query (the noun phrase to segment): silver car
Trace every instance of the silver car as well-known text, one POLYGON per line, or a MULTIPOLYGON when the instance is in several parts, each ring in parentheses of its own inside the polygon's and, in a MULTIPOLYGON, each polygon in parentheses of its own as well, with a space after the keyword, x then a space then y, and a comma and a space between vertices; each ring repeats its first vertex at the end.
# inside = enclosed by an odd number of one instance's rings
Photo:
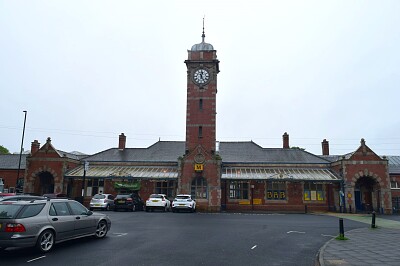
POLYGON ((114 208, 114 196, 111 194, 95 194, 92 198, 90 202, 90 210, 97 209, 97 208, 100 209, 106 210, 108 211, 114 208))
POLYGON ((32 247, 36 246, 39 251, 44 252, 48 252, 53 248, 54 244, 68 240, 89 236, 93 236, 96 238, 104 238, 111 227, 111 222, 107 215, 100 213, 95 213, 90 211, 77 201, 66 199, 49 199, 45 200, 19 201, 8 201, 0 202, 0 250, 10 247, 32 247))

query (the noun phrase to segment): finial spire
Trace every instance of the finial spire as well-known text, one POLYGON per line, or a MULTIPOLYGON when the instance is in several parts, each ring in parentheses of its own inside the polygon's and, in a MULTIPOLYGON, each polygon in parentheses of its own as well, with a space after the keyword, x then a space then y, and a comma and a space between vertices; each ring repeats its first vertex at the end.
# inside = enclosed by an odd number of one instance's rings
POLYGON ((205 36, 204 28, 204 24, 205 16, 203 18, 203 27, 202 38, 202 42, 204 42, 205 36))

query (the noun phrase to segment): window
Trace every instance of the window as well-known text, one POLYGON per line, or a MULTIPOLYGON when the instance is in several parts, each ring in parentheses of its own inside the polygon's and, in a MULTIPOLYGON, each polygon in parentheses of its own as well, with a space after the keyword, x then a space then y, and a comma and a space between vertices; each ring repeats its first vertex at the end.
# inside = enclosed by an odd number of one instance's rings
POLYGON ((86 196, 94 196, 94 195, 99 193, 103 193, 104 187, 104 179, 88 179, 87 183, 86 196))
POLYGON ((198 138, 202 138, 203 134, 203 127, 201 126, 199 126, 198 133, 198 138))
POLYGON ((238 181, 231 181, 229 185, 229 195, 230 199, 249 199, 249 184, 248 182, 238 181))
POLYGON ((191 195, 192 195, 197 199, 202 199, 200 198, 206 199, 208 196, 207 181, 202 177, 197 177, 199 178, 195 178, 192 182, 191 191, 191 195))
POLYGON ((199 99, 199 109, 202 110, 203 110, 203 99, 199 99))
POLYGON ((312 182, 305 182, 304 185, 304 200, 307 201, 321 201, 325 200, 324 185, 322 184, 316 184, 312 182))
POLYGON ((400 187, 397 181, 391 181, 391 188, 394 189, 400 189, 400 187))
POLYGON ((72 211, 72 214, 75 215, 86 215, 87 213, 87 209, 81 204, 80 203, 71 201, 71 202, 68 203, 72 211))
POLYGON ((175 195, 176 188, 175 187, 175 181, 164 181, 160 182, 156 182, 155 191, 154 193, 159 194, 164 194, 169 198, 173 198, 175 195))
POLYGON ((286 182, 267 182, 266 185, 267 193, 266 191, 267 199, 268 200, 286 200, 286 182))
POLYGON ((20 219, 23 218, 33 217, 39 214, 43 208, 44 208, 45 204, 35 204, 33 205, 29 205, 25 207, 25 208, 19 216, 18 218, 20 219))
POLYGON ((70 212, 68 207, 66 203, 67 202, 58 202, 56 203, 52 203, 51 207, 49 212, 50 216, 66 216, 70 215, 70 212))

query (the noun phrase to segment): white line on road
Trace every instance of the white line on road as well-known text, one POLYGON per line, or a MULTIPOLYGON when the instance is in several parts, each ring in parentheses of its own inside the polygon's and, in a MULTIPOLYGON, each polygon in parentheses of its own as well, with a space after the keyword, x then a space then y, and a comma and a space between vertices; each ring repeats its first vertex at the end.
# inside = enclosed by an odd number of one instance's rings
POLYGON ((294 233, 298 233, 303 234, 306 232, 294 231, 288 231, 287 234, 294 233))
POLYGON ((127 233, 112 233, 118 237, 127 235, 127 233))
POLYGON ((258 246, 256 245, 254 245, 251 249, 253 250, 254 249, 258 246))
POLYGON ((335 236, 329 235, 321 234, 322 236, 327 237, 337 237, 335 236))
POLYGON ((33 259, 27 261, 27 263, 28 263, 41 259, 46 257, 47 256, 43 256, 33 259))

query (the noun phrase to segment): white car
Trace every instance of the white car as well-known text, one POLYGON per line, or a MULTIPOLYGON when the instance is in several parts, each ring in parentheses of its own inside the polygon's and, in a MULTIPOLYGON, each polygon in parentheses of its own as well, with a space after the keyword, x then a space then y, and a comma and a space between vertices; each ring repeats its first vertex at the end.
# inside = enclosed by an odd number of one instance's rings
POLYGON ((145 208, 146 212, 153 211, 155 210, 153 209, 159 209, 165 212, 170 210, 171 203, 170 202, 165 194, 151 194, 149 198, 146 201, 146 206, 145 208))
POLYGON ((188 210, 192 212, 195 212, 196 210, 196 202, 193 198, 192 200, 192 196, 187 194, 180 194, 176 196, 172 203, 172 210, 173 212, 177 212, 181 210, 188 210))

